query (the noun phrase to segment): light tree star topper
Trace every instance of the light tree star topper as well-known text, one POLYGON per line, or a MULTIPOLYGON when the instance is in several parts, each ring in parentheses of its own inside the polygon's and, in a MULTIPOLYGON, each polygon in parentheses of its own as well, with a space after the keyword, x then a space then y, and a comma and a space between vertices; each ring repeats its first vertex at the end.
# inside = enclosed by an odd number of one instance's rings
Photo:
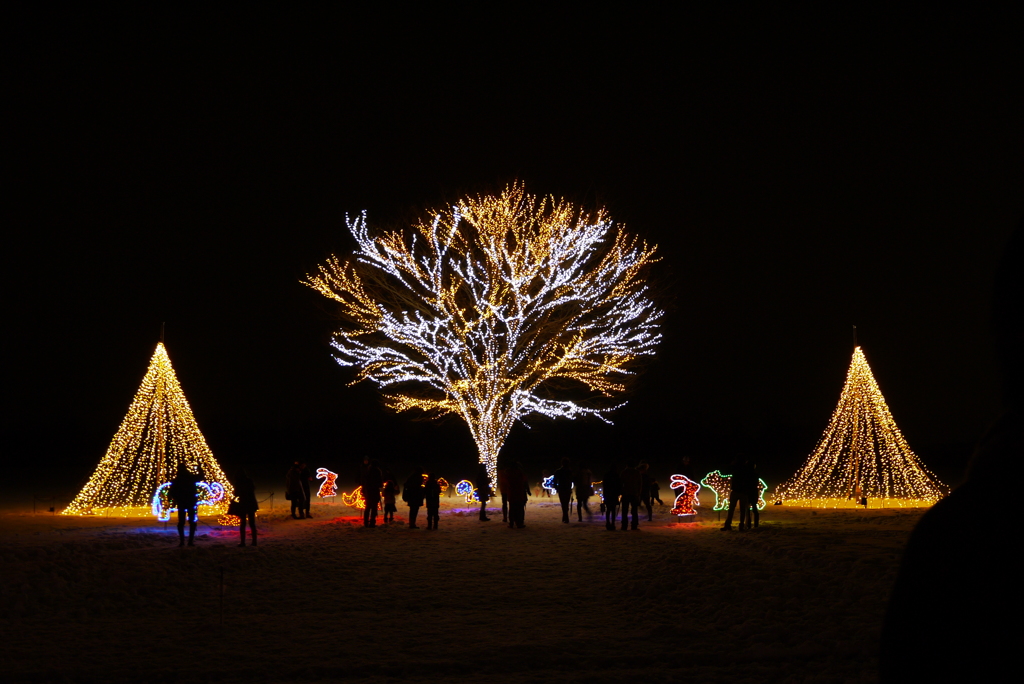
POLYGON ((513 184, 497 196, 468 197, 414 226, 411 231, 370 235, 365 214, 346 222, 358 245, 348 262, 332 257, 304 282, 340 304, 342 329, 333 336, 337 362, 358 369, 357 381, 370 380, 383 389, 387 405, 396 411, 419 409, 436 416, 454 413, 466 421, 493 484, 497 456, 513 424, 533 412, 555 417, 599 416, 610 410, 607 399, 624 390, 634 361, 653 353, 660 336, 657 323, 662 313, 649 298, 644 276, 656 249, 626 234, 600 210, 591 217, 564 200, 526 195, 522 184, 513 184))

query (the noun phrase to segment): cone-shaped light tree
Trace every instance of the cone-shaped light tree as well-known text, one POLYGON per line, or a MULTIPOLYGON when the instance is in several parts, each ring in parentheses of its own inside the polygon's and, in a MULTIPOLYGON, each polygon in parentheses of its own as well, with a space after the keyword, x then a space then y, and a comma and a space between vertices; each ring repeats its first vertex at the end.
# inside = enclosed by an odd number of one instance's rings
POLYGON ((590 217, 563 200, 530 196, 516 183, 497 196, 468 197, 403 232, 370 233, 364 215, 346 222, 358 246, 349 260, 332 257, 304 282, 338 303, 342 325, 333 342, 338 363, 358 369, 356 381, 369 380, 382 388, 387 406, 398 411, 417 409, 435 416, 455 413, 467 423, 493 484, 497 456, 513 424, 531 413, 570 418, 591 415, 600 417, 613 408, 607 400, 623 390, 636 359, 654 353, 661 313, 648 296, 645 275, 656 249, 626 234, 601 211, 590 217))
POLYGON ((220 512, 232 495, 232 489, 200 431, 162 343, 158 343, 147 371, 128 411, 103 458, 86 485, 62 514, 73 515, 100 513, 119 515, 144 515, 150 511, 151 501, 158 487, 174 478, 178 465, 183 463, 191 473, 201 473, 210 482, 218 482, 226 489, 222 505, 209 512, 220 512))
POLYGON ((793 477, 778 487, 775 498, 787 504, 822 507, 847 507, 859 505, 859 500, 866 497, 871 507, 899 507, 930 506, 944 496, 946 488, 923 464, 910 448, 894 421, 869 367, 861 347, 856 346, 839 402, 823 435, 804 465, 793 477))

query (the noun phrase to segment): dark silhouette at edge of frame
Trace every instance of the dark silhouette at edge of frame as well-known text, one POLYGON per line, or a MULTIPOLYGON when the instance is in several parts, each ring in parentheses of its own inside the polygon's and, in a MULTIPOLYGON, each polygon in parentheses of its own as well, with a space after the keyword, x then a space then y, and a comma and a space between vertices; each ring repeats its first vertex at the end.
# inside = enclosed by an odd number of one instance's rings
POLYGON ((976 445, 964 483, 925 514, 911 533, 890 599, 882 633, 880 655, 880 680, 885 683, 913 681, 1004 681, 1016 668, 1023 633, 1015 614, 1020 601, 1018 551, 1021 533, 1009 505, 1019 486, 1024 449, 1024 247, 1024 221, 1020 222, 1008 243, 994 286, 993 325, 1002 380, 1003 413, 976 445))

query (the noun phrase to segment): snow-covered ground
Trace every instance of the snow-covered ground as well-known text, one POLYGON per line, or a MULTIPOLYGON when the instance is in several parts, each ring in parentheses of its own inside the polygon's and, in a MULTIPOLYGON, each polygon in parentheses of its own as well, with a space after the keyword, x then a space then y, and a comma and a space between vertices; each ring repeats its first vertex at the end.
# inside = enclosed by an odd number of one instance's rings
POLYGON ((722 533, 712 498, 704 498, 698 522, 680 525, 664 506, 639 531, 606 531, 602 520, 562 525, 557 502, 534 499, 528 507, 525 530, 508 529, 493 508, 491 523, 477 520, 477 509, 443 498, 439 531, 408 528, 402 506, 395 525, 363 529, 359 512, 342 505, 314 504, 312 520, 292 520, 281 507, 262 511, 260 546, 237 548, 237 529, 201 524, 196 548, 178 549, 175 528, 147 519, 60 517, 23 508, 0 511, 0 655, 3 681, 174 682, 446 681, 727 682, 871 682, 877 680, 877 643, 884 609, 905 541, 922 510, 825 511, 768 506, 757 531, 722 533))

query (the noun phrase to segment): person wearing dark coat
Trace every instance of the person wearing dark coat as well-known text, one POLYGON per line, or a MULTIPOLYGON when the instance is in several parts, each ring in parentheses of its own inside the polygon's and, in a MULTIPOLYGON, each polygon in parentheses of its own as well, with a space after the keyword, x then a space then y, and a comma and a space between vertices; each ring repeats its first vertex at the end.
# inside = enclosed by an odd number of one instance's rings
POLYGON ((640 498, 641 504, 646 511, 648 521, 653 521, 653 507, 651 498, 652 494, 652 485, 653 481, 649 471, 649 465, 645 462, 641 462, 638 469, 641 475, 641 491, 640 498))
POLYGON ((561 460, 561 467, 554 472, 553 485, 558 495, 562 511, 562 523, 569 523, 569 509, 572 497, 573 487, 573 475, 570 465, 570 459, 566 457, 561 460))
POLYGON ((404 485, 402 499, 409 505, 409 527, 412 529, 418 529, 416 521, 420 507, 423 505, 425 495, 421 468, 416 468, 412 475, 409 476, 404 485))
MULTIPOLYGON (((1007 246, 995 280, 992 322, 1002 387, 1002 414, 978 441, 967 467, 965 482, 921 516, 909 538, 890 597, 882 628, 879 663, 881 684, 913 682, 1010 682, 1019 667, 1022 632, 1014 606, 1020 606, 1020 528, 1011 518, 996 518, 1000 511, 1010 514, 1013 507, 1001 508, 1004 502, 1011 503, 1022 480, 1024 459, 1024 221, 1020 221, 1007 246)), ((987 397, 971 397, 982 402, 987 397)))
POLYGON ((436 476, 434 473, 428 473, 427 479, 423 486, 424 498, 427 511, 428 524, 427 529, 437 530, 439 519, 439 511, 441 488, 436 476))
POLYGON ((179 548, 185 545, 184 527, 187 519, 189 526, 188 546, 194 546, 194 542, 197 520, 197 497, 196 484, 203 479, 201 474, 194 474, 189 472, 184 464, 179 464, 175 478, 171 483, 169 495, 178 512, 177 528, 179 539, 179 548))
POLYGON ((582 522, 582 512, 585 510, 588 516, 588 522, 593 517, 588 504, 589 497, 593 495, 593 473, 585 464, 581 464, 580 468, 575 475, 576 497, 577 504, 576 509, 579 522, 582 522))
POLYGON ((256 546, 258 535, 255 520, 256 512, 259 508, 255 492, 255 485, 253 480, 246 470, 241 470, 234 486, 234 491, 237 502, 234 508, 237 512, 240 520, 240 541, 239 546, 244 547, 246 543, 246 529, 247 521, 251 532, 251 546, 256 546))
POLYGON ((759 512, 757 505, 760 496, 759 487, 760 481, 757 469, 756 463, 752 459, 749 463, 747 487, 747 502, 746 506, 743 510, 745 517, 741 515, 741 527, 745 521, 748 530, 759 527, 759 512))
POLYGON ((529 486, 523 465, 517 461, 511 464, 504 472, 504 480, 506 488, 509 507, 509 528, 525 528, 525 508, 529 495, 529 486))
POLYGON ((311 495, 310 484, 314 479, 308 465, 304 462, 300 462, 300 482, 303 492, 304 507, 303 511, 306 518, 311 518, 310 505, 311 507, 311 495))
POLYGON ((396 501, 396 497, 399 492, 399 488, 397 484, 393 479, 389 478, 383 483, 384 522, 386 523, 394 521, 394 513, 397 512, 396 501))
POLYGON ((302 483, 302 468, 299 462, 295 461, 289 470, 286 475, 286 498, 290 499, 291 507, 291 517, 294 519, 304 518, 306 507, 305 495, 302 483))
POLYGON ((733 472, 730 483, 730 494, 728 511, 722 531, 732 531, 732 522, 735 510, 739 505, 740 513, 740 519, 739 528, 741 532, 745 529, 746 511, 749 505, 749 496, 751 475, 750 474, 750 461, 744 457, 734 462, 733 472))
POLYGON ((616 518, 621 492, 621 479, 619 473, 618 464, 613 464, 604 475, 602 486, 606 521, 606 529, 610 531, 616 531, 616 518))
POLYGON ((383 484, 383 477, 380 469, 375 462, 366 458, 364 462, 361 481, 362 491, 365 503, 363 518, 365 527, 375 527, 378 509, 381 502, 381 488, 383 484))
POLYGON ((481 463, 478 468, 477 479, 478 480, 477 493, 479 499, 481 503, 480 516, 480 521, 488 521, 491 519, 487 517, 487 504, 492 494, 489 475, 485 464, 481 463))
POLYGON ((632 514, 631 529, 638 530, 638 513, 642 484, 641 473, 635 468, 627 466, 620 475, 622 518, 622 531, 630 529, 627 519, 631 510, 632 514))

